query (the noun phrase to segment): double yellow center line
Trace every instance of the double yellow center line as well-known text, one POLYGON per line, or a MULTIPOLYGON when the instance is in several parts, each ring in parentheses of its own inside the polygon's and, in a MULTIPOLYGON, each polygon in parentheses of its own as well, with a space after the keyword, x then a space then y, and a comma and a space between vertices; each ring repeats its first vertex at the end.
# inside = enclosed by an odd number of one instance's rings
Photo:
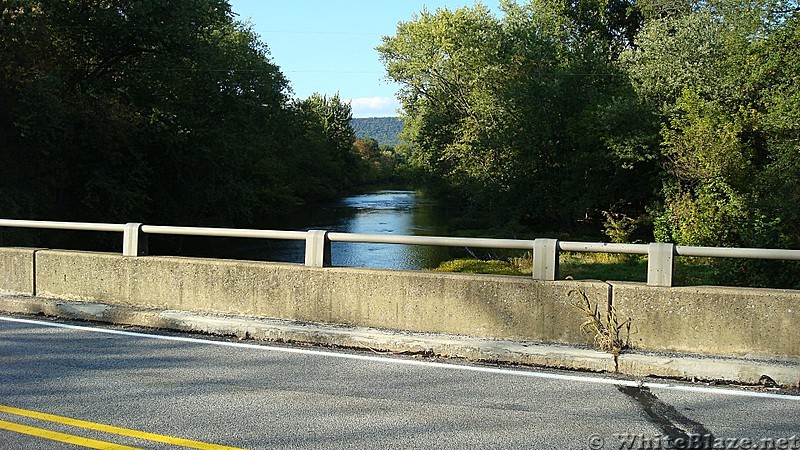
MULTIPOLYGON (((49 422, 56 423, 128 437, 184 447, 205 450, 242 450, 237 448, 173 437, 97 423, 45 413, 0 405, 0 412, 49 422)), ((10 431, 95 449, 122 450, 136 449, 136 448, 54 431, 0 420, 0 429, 5 429, 10 431)))

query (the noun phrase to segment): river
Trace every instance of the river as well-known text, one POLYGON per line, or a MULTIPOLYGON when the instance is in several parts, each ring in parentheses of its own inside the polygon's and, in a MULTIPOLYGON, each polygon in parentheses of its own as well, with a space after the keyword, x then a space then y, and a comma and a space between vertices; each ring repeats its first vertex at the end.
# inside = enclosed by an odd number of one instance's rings
MULTIPOLYGON (((381 190, 351 196, 326 204, 300 206, 275 229, 292 230, 304 230, 315 229, 339 232, 356 233, 410 235, 447 235, 447 215, 436 201, 425 198, 420 192, 405 190, 381 190)), ((413 246, 389 244, 348 243, 333 242, 332 247, 332 266, 383 268, 407 270, 429 269, 437 267, 444 260, 466 255, 465 250, 425 246, 413 246)), ((267 240, 254 245, 252 242, 227 250, 223 257, 230 258, 303 263, 305 242, 294 241, 267 240)))

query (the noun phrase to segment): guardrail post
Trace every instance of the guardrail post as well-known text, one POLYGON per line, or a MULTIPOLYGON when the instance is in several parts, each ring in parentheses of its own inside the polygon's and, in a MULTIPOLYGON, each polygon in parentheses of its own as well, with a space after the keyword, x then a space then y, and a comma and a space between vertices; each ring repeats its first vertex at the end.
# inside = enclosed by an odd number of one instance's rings
POLYGON ((305 261, 305 266, 310 267, 327 267, 331 266, 331 243, 327 236, 328 231, 320 230, 309 230, 306 238, 305 261))
POLYGON ((123 236, 123 256, 143 256, 148 254, 148 244, 147 235, 141 231, 142 223, 127 223, 125 226, 123 236))
POLYGON ((648 270, 647 285, 652 286, 671 287, 673 274, 675 249, 673 243, 650 243, 648 249, 648 270))
POLYGON ((535 239, 533 249, 533 278, 539 280, 554 281, 558 274, 558 239, 535 239))

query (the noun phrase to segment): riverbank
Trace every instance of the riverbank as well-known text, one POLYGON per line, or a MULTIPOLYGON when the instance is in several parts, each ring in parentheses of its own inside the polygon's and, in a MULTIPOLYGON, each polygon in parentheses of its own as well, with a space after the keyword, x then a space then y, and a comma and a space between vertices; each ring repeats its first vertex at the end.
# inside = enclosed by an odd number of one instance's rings
MULTIPOLYGON (((588 279, 639 282, 647 282, 647 260, 644 256, 580 253, 566 253, 559 255, 559 279, 573 279, 577 280, 588 279)), ((532 271, 531 253, 518 257, 485 260, 473 258, 464 258, 445 261, 434 270, 440 272, 446 272, 524 276, 530 276, 532 271)), ((720 280, 723 275, 719 273, 719 266, 715 265, 713 260, 705 258, 679 258, 675 261, 674 274, 674 284, 681 286, 696 286, 722 284, 720 280)))

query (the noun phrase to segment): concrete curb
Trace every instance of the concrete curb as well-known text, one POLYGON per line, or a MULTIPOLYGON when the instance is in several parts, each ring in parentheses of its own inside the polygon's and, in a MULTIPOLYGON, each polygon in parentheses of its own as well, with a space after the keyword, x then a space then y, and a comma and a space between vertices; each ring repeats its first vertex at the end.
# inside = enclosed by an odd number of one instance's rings
MULTIPOLYGON (((562 369, 615 373, 615 362, 613 356, 607 353, 581 348, 522 341, 501 340, 431 333, 424 333, 268 319, 256 317, 204 314, 184 311, 144 309, 134 307, 72 301, 0 293, 0 311, 6 313, 36 315, 182 331, 260 340, 366 349, 379 352, 417 354, 502 363, 520 364, 562 369)), ((637 377, 653 376, 658 377, 757 384, 766 376, 782 386, 797 387, 800 382, 800 361, 769 361, 756 359, 703 357, 694 355, 625 353, 617 359, 617 373, 637 377)))

